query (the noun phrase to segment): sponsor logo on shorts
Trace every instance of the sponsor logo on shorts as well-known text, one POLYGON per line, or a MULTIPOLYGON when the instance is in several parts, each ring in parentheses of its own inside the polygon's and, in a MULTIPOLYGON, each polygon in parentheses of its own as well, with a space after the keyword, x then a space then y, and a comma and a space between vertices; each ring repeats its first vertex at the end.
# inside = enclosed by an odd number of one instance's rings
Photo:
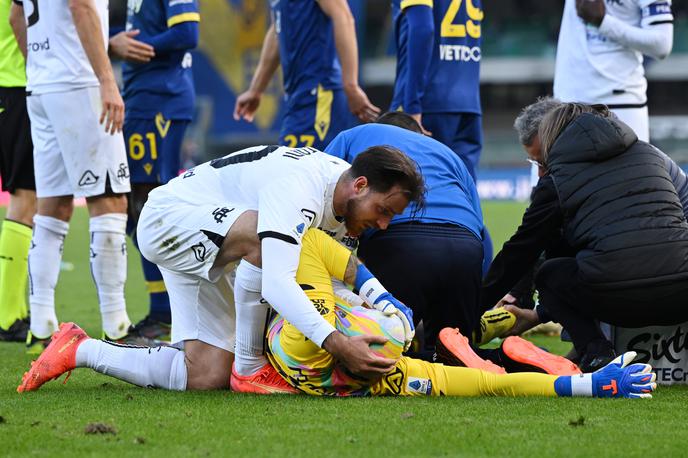
POLYGON ((204 246, 202 242, 200 242, 197 244, 192 246, 191 248, 195 257, 197 261, 202 262, 204 261, 207 254, 207 250, 205 246, 204 246))
POLYGON ((182 177, 184 179, 188 178, 192 176, 195 176, 195 173, 194 168, 191 168, 184 173, 182 177))
POLYGON ((117 178, 121 180, 128 178, 129 178, 129 170, 127 164, 123 163, 120 163, 119 166, 117 173, 117 178))
POLYGON ((163 114, 160 112, 156 114, 154 121, 159 134, 161 138, 165 138, 168 132, 169 128, 171 124, 171 120, 165 120, 163 114))
POLYGON ((78 184, 80 187, 89 186, 96 184, 98 182, 99 176, 97 176, 90 170, 88 170, 84 172, 79 181, 78 184))
POLYGON ((234 208, 229 209, 225 207, 221 207, 223 208, 216 208, 212 213, 216 222, 216 223, 221 224, 228 214, 234 210, 234 208))

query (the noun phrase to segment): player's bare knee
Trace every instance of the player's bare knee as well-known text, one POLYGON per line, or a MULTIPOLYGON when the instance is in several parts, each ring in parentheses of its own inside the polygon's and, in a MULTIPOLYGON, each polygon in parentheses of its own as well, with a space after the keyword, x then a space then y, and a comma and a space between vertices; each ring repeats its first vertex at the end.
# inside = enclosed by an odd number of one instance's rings
POLYGON ((125 194, 107 194, 109 195, 104 195, 89 197, 86 200, 89 211, 89 215, 92 217, 99 216, 110 213, 127 213, 127 199, 125 194))
POLYGON ((231 365, 233 361, 233 356, 230 352, 206 343, 199 341, 190 341, 185 343, 185 361, 187 369, 187 390, 203 390, 226 389, 229 387, 229 380, 231 372, 231 365))
POLYGON ((39 198, 37 201, 37 214, 54 218, 67 222, 70 220, 73 213, 73 196, 59 196, 57 197, 39 198))

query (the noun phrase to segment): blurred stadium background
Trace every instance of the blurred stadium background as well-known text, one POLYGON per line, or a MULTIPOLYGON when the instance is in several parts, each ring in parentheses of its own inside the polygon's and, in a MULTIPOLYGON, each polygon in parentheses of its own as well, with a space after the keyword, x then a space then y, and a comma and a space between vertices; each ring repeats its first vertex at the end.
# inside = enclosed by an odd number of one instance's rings
MULTIPOLYGON (((483 111, 484 144, 479 173, 479 191, 484 199, 525 199, 529 196, 528 168, 512 127, 513 120, 522 107, 534 101, 537 96, 551 94, 557 39, 564 1, 506 0, 483 1, 484 12, 481 72, 481 92, 483 111)), ((275 78, 262 102, 255 124, 233 121, 232 114, 236 95, 247 88, 257 62, 264 35, 270 21, 268 2, 263 0, 202 0, 200 4, 202 21, 199 47, 194 53, 193 69, 197 94, 196 116, 183 147, 186 166, 251 145, 277 142, 282 109, 281 75, 275 78)), ((688 0, 673 0, 675 27, 673 52, 666 60, 658 62, 645 58, 649 84, 648 91, 652 142, 681 164, 688 164, 688 0)), ((348 0, 356 19, 361 61, 361 84, 375 104, 384 109, 390 104, 395 70, 395 54, 390 0, 348 0)), ((126 15, 126 0, 110 1, 111 27, 115 31, 124 27, 126 15)))

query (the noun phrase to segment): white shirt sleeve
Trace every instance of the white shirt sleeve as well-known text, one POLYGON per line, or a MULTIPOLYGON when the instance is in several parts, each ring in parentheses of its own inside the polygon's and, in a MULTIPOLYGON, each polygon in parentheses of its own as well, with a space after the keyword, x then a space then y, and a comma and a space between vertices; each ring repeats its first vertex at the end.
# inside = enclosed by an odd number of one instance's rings
POLYGON ((262 189, 259 194, 258 213, 258 235, 261 240, 262 260, 262 294, 265 300, 282 316, 318 346, 336 329, 322 317, 295 280, 300 256, 302 238, 307 229, 319 220, 318 213, 322 211, 324 191, 316 181, 300 176, 284 178, 262 189))
POLYGON ((642 8, 641 27, 632 26, 609 14, 606 14, 599 28, 601 34, 629 48, 633 49, 656 59, 663 59, 669 55, 673 46, 673 17, 671 13, 669 1, 656 1, 642 8))

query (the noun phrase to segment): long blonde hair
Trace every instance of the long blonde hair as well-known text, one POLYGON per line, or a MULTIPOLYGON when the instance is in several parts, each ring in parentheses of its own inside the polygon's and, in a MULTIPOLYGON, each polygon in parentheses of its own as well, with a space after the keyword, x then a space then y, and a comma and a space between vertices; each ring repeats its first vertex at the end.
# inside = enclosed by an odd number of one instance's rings
POLYGON ((582 103, 562 103, 560 106, 554 109, 544 116, 538 128, 538 135, 540 140, 542 161, 546 165, 550 150, 556 140, 566 127, 575 119, 583 113, 592 113, 607 118, 613 116, 606 105, 590 105, 582 103))

